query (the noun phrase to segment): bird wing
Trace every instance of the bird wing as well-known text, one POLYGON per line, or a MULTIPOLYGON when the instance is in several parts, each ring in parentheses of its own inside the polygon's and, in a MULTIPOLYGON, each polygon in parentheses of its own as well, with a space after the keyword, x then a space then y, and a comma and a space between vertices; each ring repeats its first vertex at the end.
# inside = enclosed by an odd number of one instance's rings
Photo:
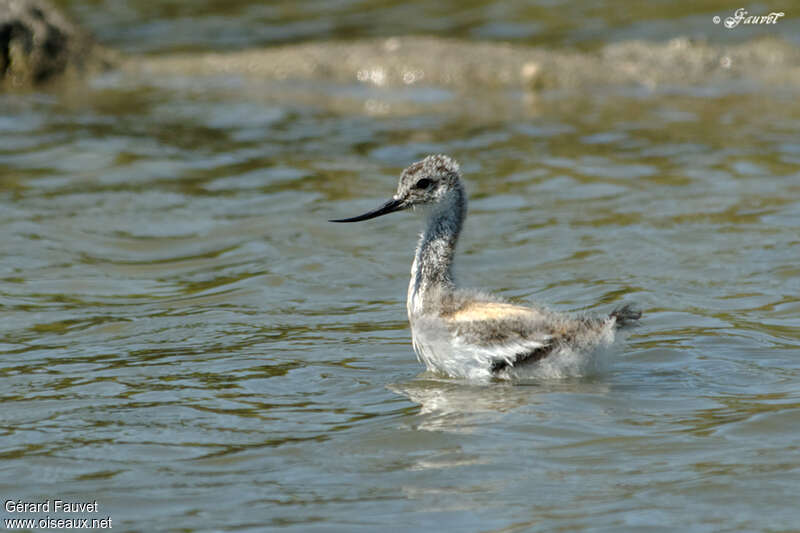
POLYGON ((588 317, 572 317, 542 309, 530 308, 503 302, 472 300, 439 317, 444 321, 451 333, 458 349, 470 353, 489 367, 491 374, 497 374, 508 369, 537 362, 547 357, 563 345, 579 351, 608 341, 609 328, 613 329, 615 315, 611 320, 588 317))
POLYGON ((442 317, 454 331, 457 337, 478 349, 489 358, 490 368, 493 373, 499 372, 507 367, 537 361, 547 356, 555 345, 553 317, 545 312, 535 309, 502 302, 471 302, 454 312, 442 317))
POLYGON ((465 322, 502 320, 511 319, 542 320, 545 318, 545 314, 535 309, 502 302, 472 302, 443 317, 446 321, 454 323, 465 322))

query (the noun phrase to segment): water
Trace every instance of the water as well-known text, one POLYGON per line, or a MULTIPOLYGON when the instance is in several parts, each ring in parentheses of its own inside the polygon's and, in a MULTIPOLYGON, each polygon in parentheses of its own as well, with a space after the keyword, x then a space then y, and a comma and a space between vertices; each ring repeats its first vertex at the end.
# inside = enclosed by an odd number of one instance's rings
MULTIPOLYGON (((0 298, 0 494, 4 499, 98 501, 99 511, 81 517, 112 518, 114 530, 212 530, 355 531, 440 529, 475 531, 785 531, 797 528, 796 491, 800 479, 796 428, 800 422, 800 111, 795 90, 734 85, 649 91, 633 88, 534 94, 504 91, 462 94, 426 86, 393 91, 352 85, 313 86, 215 79, 130 80, 110 74, 94 81, 88 90, 0 96, 0 298), (325 220, 359 214, 391 195, 401 168, 431 151, 453 154, 462 164, 472 202, 456 265, 460 280, 522 302, 539 301, 559 310, 605 312, 622 302, 637 302, 646 314, 606 373, 578 379, 480 386, 421 373, 410 344, 403 300, 419 221, 408 212, 345 227, 325 220)), ((94 11, 88 22, 128 20, 128 12, 94 11)), ((183 15, 163 12, 148 24, 167 28, 183 15)), ((471 14, 492 29, 494 3, 471 14)), ((169 43, 141 44, 169 51, 181 47, 179 34, 169 43)), ((675 28, 667 15, 640 24, 675 28)), ((45 513, 4 513, 4 517, 43 518, 45 513)), ((143 22, 128 29, 138 39, 149 29, 143 22)), ((378 6, 376 18, 390 17, 395 8, 378 6)), ((73 3, 74 13, 88 13, 89 5, 73 3)))

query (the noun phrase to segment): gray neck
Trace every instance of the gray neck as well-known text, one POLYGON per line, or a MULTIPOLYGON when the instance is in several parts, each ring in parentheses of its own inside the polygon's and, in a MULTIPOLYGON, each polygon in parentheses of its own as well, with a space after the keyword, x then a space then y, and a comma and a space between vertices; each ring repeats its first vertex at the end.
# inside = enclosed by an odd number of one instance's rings
POLYGON ((455 188, 438 204, 432 208, 429 214, 426 228, 420 238, 412 265, 407 304, 409 317, 424 310, 426 302, 430 304, 435 294, 442 294, 450 291, 455 287, 452 269, 453 259, 457 242, 466 213, 466 199, 463 187, 455 188))

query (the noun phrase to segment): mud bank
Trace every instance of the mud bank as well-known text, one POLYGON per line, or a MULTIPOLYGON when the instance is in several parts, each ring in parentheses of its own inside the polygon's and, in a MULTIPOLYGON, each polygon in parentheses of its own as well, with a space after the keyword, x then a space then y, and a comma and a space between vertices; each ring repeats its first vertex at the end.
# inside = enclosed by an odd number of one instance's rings
POLYGON ((335 81, 345 83, 359 82, 377 86, 430 85, 469 90, 500 87, 534 89, 634 85, 650 87, 667 86, 689 86, 740 80, 766 84, 800 86, 800 49, 780 40, 760 40, 732 46, 715 46, 682 38, 663 43, 628 41, 609 45, 594 53, 570 52, 494 43, 479 43, 423 37, 400 37, 357 42, 313 43, 274 48, 234 52, 131 58, 123 64, 123 69, 139 74, 162 77, 176 74, 206 76, 228 75, 280 80, 294 79, 335 81))
POLYGON ((522 88, 528 90, 630 85, 647 87, 692 86, 739 81, 775 86, 800 87, 800 48, 781 40, 767 39, 722 47, 679 37, 664 43, 629 41, 610 44, 595 52, 576 52, 490 42, 476 42, 412 36, 345 42, 317 42, 223 53, 168 54, 157 56, 123 56, 100 46, 85 32, 45 0, 0 0, 0 75, 4 86, 21 87, 39 85, 59 79, 88 77, 98 70, 115 68, 142 81, 157 81, 176 76, 242 77, 269 80, 306 80, 394 87, 417 85, 437 86, 463 90, 495 88, 522 88))

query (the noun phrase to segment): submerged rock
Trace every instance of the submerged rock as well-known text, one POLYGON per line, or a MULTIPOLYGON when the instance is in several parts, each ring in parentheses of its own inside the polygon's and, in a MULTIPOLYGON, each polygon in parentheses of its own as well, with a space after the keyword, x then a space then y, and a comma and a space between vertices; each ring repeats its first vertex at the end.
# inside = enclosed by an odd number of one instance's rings
POLYGON ((69 74, 83 75, 90 68, 109 65, 112 56, 95 44, 91 37, 46 0, 0 0, 0 84, 7 87, 22 87, 41 84, 69 74))

